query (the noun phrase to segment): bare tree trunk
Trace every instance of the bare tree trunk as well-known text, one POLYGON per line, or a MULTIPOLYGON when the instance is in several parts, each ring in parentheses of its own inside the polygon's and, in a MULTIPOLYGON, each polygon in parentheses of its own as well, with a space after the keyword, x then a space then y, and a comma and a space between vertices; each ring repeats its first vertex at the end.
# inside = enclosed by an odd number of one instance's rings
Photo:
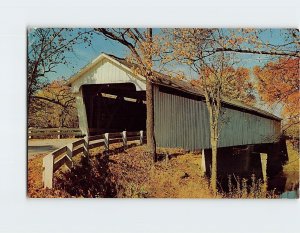
MULTIPOLYGON (((148 68, 146 80, 146 93, 147 113, 146 129, 147 131, 147 142, 148 152, 155 162, 157 161, 156 150, 156 143, 154 133, 154 102, 153 91, 152 74, 153 76, 152 69, 152 50, 149 55, 149 61, 150 67, 148 68)), ((148 41, 151 47, 152 45, 152 28, 148 28, 147 31, 148 37, 148 41)))
POLYGON ((150 155, 153 159, 155 161, 157 160, 156 153, 156 143, 154 135, 154 108, 153 89, 153 85, 151 81, 152 80, 147 79, 146 82, 146 94, 147 112, 146 111, 147 117, 146 125, 147 133, 147 143, 148 151, 150 155))
POLYGON ((210 182, 211 188, 212 190, 215 195, 217 194, 217 154, 218 134, 218 112, 216 112, 220 110, 217 110, 213 111, 213 107, 210 103, 210 102, 207 97, 207 101, 206 101, 209 113, 210 121, 210 137, 212 153, 212 157, 211 176, 210 182))
POLYGON ((217 192, 217 139, 213 137, 211 137, 212 155, 212 159, 211 176, 211 187, 214 194, 218 193, 217 192))

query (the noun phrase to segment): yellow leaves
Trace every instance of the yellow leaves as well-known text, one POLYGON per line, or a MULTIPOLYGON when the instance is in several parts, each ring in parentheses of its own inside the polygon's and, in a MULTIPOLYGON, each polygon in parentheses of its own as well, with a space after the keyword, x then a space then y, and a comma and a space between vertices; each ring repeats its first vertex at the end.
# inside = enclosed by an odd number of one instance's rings
POLYGON ((29 123, 37 127, 59 127, 63 121, 63 125, 68 125, 72 127, 77 124, 77 114, 75 106, 75 99, 68 86, 64 85, 64 81, 58 81, 56 80, 37 93, 36 97, 32 103, 29 107, 29 123))
POLYGON ((244 42, 244 38, 242 37, 237 37, 236 39, 238 44, 240 44, 244 42))
POLYGON ((222 72, 219 70, 214 70, 212 67, 203 69, 201 71, 202 74, 200 78, 196 80, 192 80, 191 84, 201 89, 205 89, 212 93, 214 92, 215 88, 219 87, 222 96, 231 99, 237 99, 241 101, 249 103, 253 103, 255 99, 253 95, 251 94, 253 90, 253 85, 249 81, 250 79, 249 70, 243 67, 235 68, 230 66, 225 68, 222 72))
POLYGON ((254 31, 255 29, 246 28, 242 30, 246 33, 250 33, 254 31))
POLYGON ((258 90, 263 100, 270 104, 273 104, 279 102, 283 105, 283 114, 288 118, 295 115, 299 115, 299 102, 300 98, 299 89, 299 58, 292 59, 280 59, 275 62, 270 62, 263 67, 254 67, 254 73, 258 81, 258 90))

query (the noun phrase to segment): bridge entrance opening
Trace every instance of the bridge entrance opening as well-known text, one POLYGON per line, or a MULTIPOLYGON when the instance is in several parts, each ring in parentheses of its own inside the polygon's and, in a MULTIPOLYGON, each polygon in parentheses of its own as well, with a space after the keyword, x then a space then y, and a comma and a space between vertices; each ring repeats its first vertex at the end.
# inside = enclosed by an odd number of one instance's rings
POLYGON ((99 134, 125 131, 137 131, 146 129, 146 96, 145 91, 136 91, 135 85, 132 83, 122 83, 120 84, 103 84, 83 85, 82 90, 86 111, 89 131, 89 135, 97 135, 99 134))

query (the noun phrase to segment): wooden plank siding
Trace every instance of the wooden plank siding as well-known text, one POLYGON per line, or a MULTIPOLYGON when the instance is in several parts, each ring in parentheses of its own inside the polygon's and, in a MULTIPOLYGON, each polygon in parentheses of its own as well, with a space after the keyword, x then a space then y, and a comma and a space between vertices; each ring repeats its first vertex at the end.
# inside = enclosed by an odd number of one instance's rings
POLYGON ((116 60, 108 59, 106 55, 101 55, 104 57, 99 60, 98 64, 82 74, 80 79, 76 79, 72 84, 72 92, 78 93, 81 86, 88 84, 96 84, 119 83, 133 83, 135 86, 137 91, 145 90, 146 86, 145 87, 145 82, 137 78, 132 71, 127 70, 122 66, 116 60))
MULTIPOLYGON (((156 85, 154 87, 154 102, 155 134, 157 146, 174 148, 179 147, 191 150, 207 149, 211 147, 210 142, 209 117, 207 107, 203 99, 196 97, 194 98, 173 93, 167 93, 156 85)), ((275 137, 280 134, 280 120, 271 119, 242 110, 238 110, 234 108, 226 107, 222 107, 221 128, 218 147, 224 147, 253 144, 270 143, 277 141, 275 137)))

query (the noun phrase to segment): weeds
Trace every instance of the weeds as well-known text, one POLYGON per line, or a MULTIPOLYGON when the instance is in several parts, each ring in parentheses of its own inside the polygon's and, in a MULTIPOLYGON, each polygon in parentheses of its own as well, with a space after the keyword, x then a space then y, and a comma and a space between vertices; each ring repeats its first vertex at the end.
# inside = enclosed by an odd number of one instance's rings
POLYGON ((233 173, 234 181, 232 179, 232 175, 228 175, 228 193, 224 192, 220 194, 225 198, 252 198, 250 199, 257 198, 277 198, 279 197, 275 194, 275 190, 269 191, 267 191, 266 184, 261 181, 261 179, 256 179, 255 175, 251 174, 250 183, 248 179, 244 178, 240 179, 241 178, 237 176, 237 178, 233 173))

